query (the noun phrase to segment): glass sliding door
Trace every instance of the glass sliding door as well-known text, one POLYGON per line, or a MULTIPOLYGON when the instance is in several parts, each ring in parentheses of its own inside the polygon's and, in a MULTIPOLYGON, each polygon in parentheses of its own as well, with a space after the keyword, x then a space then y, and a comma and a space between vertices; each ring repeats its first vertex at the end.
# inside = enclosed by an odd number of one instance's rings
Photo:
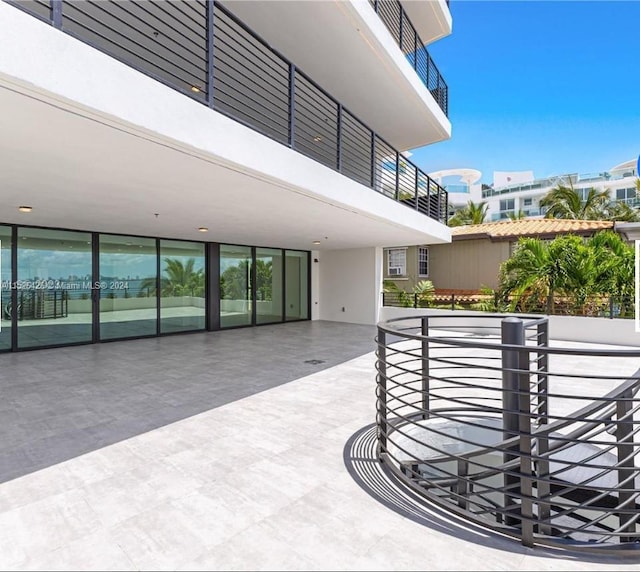
POLYGON ((92 338, 92 312, 91 291, 92 259, 91 234, 70 231, 25 228, 19 227, 18 232, 17 249, 18 283, 17 296, 18 348, 24 348, 90 342, 92 338))
POLYGON ((283 322, 283 251, 279 249, 256 248, 256 324, 283 322))
POLYGON ((161 324, 161 333, 169 333, 183 331, 203 330, 205 326, 205 252, 203 243, 197 243, 178 241, 160 240, 161 286, 160 298, 161 324))
POLYGON ((155 239, 135 237, 107 235, 99 235, 99 246, 100 289, 99 293, 100 331, 100 340, 157 335, 157 252, 155 239))
POLYGON ((6 350, 11 349, 11 314, 12 310, 11 295, 11 283, 12 251, 11 253, 12 240, 11 227, 5 226, 0 226, 0 277, 1 283, 0 298, 0 350, 6 350))
POLYGON ((287 250, 285 253, 285 304, 286 310, 285 317, 287 321, 308 319, 309 286, 308 271, 308 252, 287 250))
POLYGON ((252 324, 252 283, 251 279, 252 263, 252 256, 251 247, 228 245, 220 245, 220 322, 222 328, 252 324))

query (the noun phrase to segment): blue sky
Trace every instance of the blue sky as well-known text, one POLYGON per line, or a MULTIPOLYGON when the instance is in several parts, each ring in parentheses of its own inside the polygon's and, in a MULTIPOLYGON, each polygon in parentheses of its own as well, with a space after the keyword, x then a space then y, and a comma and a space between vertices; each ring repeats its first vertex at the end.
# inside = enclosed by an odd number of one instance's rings
POLYGON ((483 182, 491 183, 493 171, 533 170, 536 177, 572 172, 586 173, 606 170, 619 163, 639 156, 640 148, 640 1, 511 1, 451 0, 454 33, 430 46, 429 50, 450 88, 450 117, 453 129, 452 139, 413 151, 412 160, 426 171, 459 167, 477 168, 483 172, 483 182))

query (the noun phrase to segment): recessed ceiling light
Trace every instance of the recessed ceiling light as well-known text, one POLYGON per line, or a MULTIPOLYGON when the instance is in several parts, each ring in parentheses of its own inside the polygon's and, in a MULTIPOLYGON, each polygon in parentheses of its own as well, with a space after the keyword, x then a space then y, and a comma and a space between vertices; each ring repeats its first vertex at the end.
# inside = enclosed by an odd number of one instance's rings
POLYGON ((19 206, 18 209, 21 212, 27 213, 32 212, 33 208, 30 206, 19 206))
POLYGON ((201 90, 200 89, 198 86, 191 86, 191 91, 195 93, 200 93, 201 90))
POLYGON ((315 245, 318 245, 322 243, 320 242, 322 241, 317 240, 313 241, 314 246, 315 245))
POLYGON ((198 230, 200 232, 208 232, 209 229, 206 227, 199 227, 198 230))

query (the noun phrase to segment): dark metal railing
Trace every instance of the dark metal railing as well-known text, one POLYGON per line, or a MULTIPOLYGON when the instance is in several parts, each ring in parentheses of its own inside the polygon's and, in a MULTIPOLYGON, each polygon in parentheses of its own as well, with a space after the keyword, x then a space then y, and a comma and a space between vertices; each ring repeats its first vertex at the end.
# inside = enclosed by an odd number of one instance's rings
POLYGON ((456 310, 470 310, 486 312, 524 312, 538 314, 565 316, 577 316, 635 319, 635 301, 633 295, 621 296, 612 295, 568 296, 555 296, 552 305, 546 298, 527 295, 516 296, 512 295, 503 296, 498 293, 489 294, 421 293, 398 291, 382 292, 382 305, 387 307, 426 308, 456 310))
POLYGON ((640 545, 640 418, 640 350, 549 347, 549 319, 532 316, 450 315, 398 319, 379 324, 377 342, 377 422, 379 459, 396 477, 422 495, 463 518, 520 540, 525 546, 546 545, 567 549, 606 551, 637 556, 640 545))
POLYGON ((388 29, 405 56, 414 69, 420 79, 427 88, 443 112, 448 116, 448 86, 419 36, 401 4, 398 0, 369 0, 373 8, 388 29))
MULTIPOLYGON (((53 319, 68 317, 68 307, 69 295, 66 290, 30 290, 28 291, 19 291, 17 299, 17 316, 19 321, 24 320, 53 319)), ((4 308, 4 314, 7 319, 11 319, 11 303, 4 308)))
MULTIPOLYGON (((441 222, 447 221, 447 193, 442 187, 369 128, 310 78, 251 31, 226 8, 212 1, 198 0, 177 0, 169 2, 118 0, 4 0, 50 23, 65 32, 204 104, 378 192, 441 222)), ((446 87, 436 72, 433 95, 446 87)), ((427 56, 427 69, 434 67, 427 56)))

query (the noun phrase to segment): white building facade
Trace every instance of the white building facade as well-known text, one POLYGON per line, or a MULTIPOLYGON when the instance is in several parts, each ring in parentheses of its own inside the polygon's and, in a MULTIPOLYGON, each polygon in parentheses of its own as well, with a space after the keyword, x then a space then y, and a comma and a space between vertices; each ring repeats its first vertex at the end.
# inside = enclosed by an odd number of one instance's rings
POLYGON ((608 171, 598 173, 582 174, 567 174, 540 179, 534 179, 531 172, 527 172, 523 178, 519 172, 511 174, 514 180, 507 184, 503 177, 499 182, 494 178, 493 188, 481 190, 481 200, 488 202, 488 220, 492 221, 508 219, 511 214, 516 215, 521 212, 527 217, 538 218, 544 216, 545 212, 540 206, 540 200, 556 186, 561 185, 574 188, 584 199, 592 188, 599 192, 607 190, 612 201, 623 201, 635 207, 640 205, 636 196, 636 181, 638 177, 638 160, 630 160, 615 166, 608 171))
POLYGON ((449 138, 448 87, 425 46, 451 32, 451 17, 446 0, 347 0, 338 2, 194 1, 169 2, 21 0, 0 2, 0 223, 2 290, 0 351, 7 351, 312 319, 374 324, 378 320, 383 246, 449 242, 447 192, 402 155, 406 150, 449 138))

